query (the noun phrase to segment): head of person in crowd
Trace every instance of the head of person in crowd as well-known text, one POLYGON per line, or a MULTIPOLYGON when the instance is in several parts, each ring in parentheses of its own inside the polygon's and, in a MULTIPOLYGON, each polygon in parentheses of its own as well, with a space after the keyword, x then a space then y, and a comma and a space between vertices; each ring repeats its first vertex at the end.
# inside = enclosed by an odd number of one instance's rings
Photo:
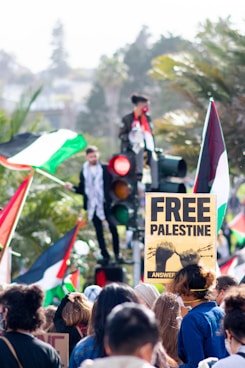
POLYGON ((239 285, 238 284, 238 279, 237 281, 235 277, 229 275, 220 275, 222 276, 218 276, 216 280, 216 285, 214 289, 214 297, 217 304, 220 305, 222 304, 226 293, 229 289, 230 287, 239 285))
POLYGON ((126 284, 122 283, 118 283, 112 282, 112 283, 105 285, 102 289, 97 299, 94 304, 93 309, 91 320, 91 325, 92 333, 94 333, 96 340, 96 344, 99 352, 99 356, 102 357, 106 355, 104 347, 104 339, 106 318, 114 307, 125 302, 130 302, 139 303, 137 296, 133 288, 126 284))
POLYGON ((94 303, 102 289, 99 285, 93 284, 95 285, 90 285, 88 286, 84 289, 83 293, 90 302, 94 303))
POLYGON ((141 116, 143 114, 147 113, 149 110, 149 98, 145 96, 135 93, 131 95, 131 102, 135 105, 134 110, 138 116, 141 116))
POLYGON ((180 305, 177 298, 176 294, 169 292, 164 292, 157 298, 154 304, 152 309, 155 313, 156 317, 159 322, 159 326, 160 338, 165 349, 168 355, 177 362, 180 363, 178 356, 177 347, 177 340, 181 318, 182 320, 180 305))
POLYGON ((87 326, 91 315, 92 305, 85 296, 81 293, 76 293, 76 296, 72 299, 74 300, 68 300, 64 306, 62 310, 62 317, 65 322, 66 326, 87 326))
POLYGON ((69 353, 70 355, 74 347, 81 338, 87 336, 87 331, 92 309, 92 304, 88 300, 82 293, 75 291, 69 293, 63 298, 58 306, 54 316, 54 324, 56 332, 65 333, 69 334, 69 353))
POLYGON ((124 303, 115 307, 108 316, 105 329, 105 348, 108 355, 120 355, 135 356, 145 360, 151 363, 154 358, 153 356, 154 352, 154 348, 159 340, 159 331, 158 324, 153 311, 143 305, 132 303, 124 303))
POLYGON ((211 293, 211 289, 215 282, 216 277, 214 271, 206 269, 203 265, 199 264, 189 264, 181 269, 176 273, 170 289, 173 292, 177 294, 182 298, 184 305, 189 305, 192 307, 210 299, 211 293))
POLYGON ((231 354, 236 354, 238 350, 242 347, 244 353, 245 351, 245 285, 241 285, 237 286, 234 286, 229 289, 224 299, 224 303, 225 313, 223 325, 225 331, 226 337, 226 343, 227 349, 231 354))
POLYGON ((48 332, 55 332, 55 330, 54 321, 53 321, 55 313, 57 309, 57 306, 51 305, 44 307, 43 309, 45 317, 45 321, 43 325, 41 327, 43 331, 48 332))
POLYGON ((21 330, 27 332, 33 332, 39 329, 44 322, 45 322, 45 318, 42 306, 44 295, 43 291, 39 286, 35 285, 31 285, 13 284, 6 288, 5 290, 1 292, 0 299, 0 303, 2 306, 3 319, 5 324, 5 329, 8 331, 17 331, 21 330))
POLYGON ((141 302, 145 304, 148 308, 152 308, 153 305, 155 301, 160 295, 160 294, 157 288, 153 285, 148 283, 140 282, 139 284, 134 287, 134 289, 140 301, 141 302))
POLYGON ((86 160, 88 161, 89 165, 93 166, 97 165, 98 161, 99 161, 99 157, 100 157, 98 148, 96 146, 92 146, 92 145, 87 147, 85 153, 86 151, 86 160))

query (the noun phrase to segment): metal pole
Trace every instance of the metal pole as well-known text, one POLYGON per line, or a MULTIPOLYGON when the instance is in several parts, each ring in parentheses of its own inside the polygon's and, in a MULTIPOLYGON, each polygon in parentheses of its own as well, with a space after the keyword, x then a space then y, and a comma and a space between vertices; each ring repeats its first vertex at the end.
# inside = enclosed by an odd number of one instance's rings
POLYGON ((133 246, 133 259, 134 263, 133 272, 133 286, 134 286, 138 285, 141 280, 141 250, 138 231, 137 229, 135 230, 134 230, 132 246, 133 246))

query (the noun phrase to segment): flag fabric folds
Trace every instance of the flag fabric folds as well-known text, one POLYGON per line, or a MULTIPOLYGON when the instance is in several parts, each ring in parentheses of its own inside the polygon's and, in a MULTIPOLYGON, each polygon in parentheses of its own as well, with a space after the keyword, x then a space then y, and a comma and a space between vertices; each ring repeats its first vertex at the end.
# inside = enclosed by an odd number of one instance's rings
POLYGON ((228 225, 232 232, 235 236, 237 240, 238 245, 242 247, 243 246, 245 245, 245 209, 243 209, 238 215, 234 217, 228 225))
POLYGON ((207 113, 203 131, 202 144, 199 156, 196 175, 193 192, 196 193, 206 193, 215 194, 217 199, 217 232, 221 227, 226 211, 230 188, 229 171, 228 161, 226 149, 221 126, 216 107, 213 100, 211 98, 210 101, 207 113))
POLYGON ((29 133, 29 132, 13 136, 10 141, 6 142, 0 144, 0 163, 8 168, 17 169, 26 169, 29 167, 40 168, 54 174, 59 165, 74 154, 85 148, 87 144, 85 139, 82 135, 67 129, 60 129, 54 131, 42 133, 29 133))
POLYGON ((25 202, 26 197, 28 193, 33 178, 34 170, 32 170, 24 180, 8 203, 2 210, 0 213, 0 250, 1 248, 0 257, 0 261, 1 261, 3 254, 5 250, 8 246, 10 242, 18 221, 20 215, 25 202))
POLYGON ((1 260, 0 269, 0 285, 6 285, 10 283, 11 281, 11 260, 12 262, 11 255, 11 248, 9 247, 6 249, 5 250, 1 260))
POLYGON ((71 272, 72 273, 67 274, 63 280, 63 284, 62 282, 64 292, 65 292, 66 295, 67 293, 77 291, 79 287, 79 283, 80 271, 81 270, 77 269, 71 272))
POLYGON ((244 278, 245 272, 245 248, 236 251, 230 256, 228 258, 219 260, 220 272, 225 275, 230 275, 234 277, 240 282, 244 278))
POLYGON ((29 270, 24 274, 11 281, 15 283, 34 284, 39 285, 45 293, 44 306, 52 304, 56 298, 59 300, 63 298, 65 294, 62 287, 63 280, 65 276, 68 267, 67 262, 68 260, 81 223, 79 220, 77 225, 61 238, 42 253, 37 259, 29 270))

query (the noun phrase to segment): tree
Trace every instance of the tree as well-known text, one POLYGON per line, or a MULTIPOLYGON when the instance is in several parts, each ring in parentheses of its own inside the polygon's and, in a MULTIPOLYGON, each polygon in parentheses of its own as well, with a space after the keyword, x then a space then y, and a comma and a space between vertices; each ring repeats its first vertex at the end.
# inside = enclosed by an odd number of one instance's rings
MULTIPOLYGON (((116 51, 112 59, 116 58, 126 66, 127 78, 122 80, 117 111, 117 115, 120 117, 126 114, 131 106, 130 101, 130 97, 133 92, 143 93, 150 96, 152 107, 152 115, 153 119, 160 116, 165 112, 170 110, 174 106, 183 107, 183 100, 182 96, 169 88, 169 83, 152 79, 148 72, 151 68, 151 62, 153 58, 164 53, 185 49, 190 48, 191 43, 173 35, 166 37, 161 36, 159 40, 155 43, 150 42, 151 36, 146 26, 143 26, 134 42, 116 51)), ((107 116, 108 111, 104 89, 95 77, 93 87, 90 95, 87 101, 85 110, 81 111, 77 119, 77 128, 83 132, 87 132, 97 137, 103 136, 109 136, 111 131, 107 116)), ((162 136, 160 137, 161 141, 161 148, 164 144, 162 136)), ((112 81, 111 75, 109 75, 111 85, 112 81)))
POLYGON ((76 126, 78 131, 83 133, 87 133, 94 136, 94 137, 98 137, 109 136, 109 126, 107 117, 108 111, 106 105, 104 93, 102 88, 97 81, 95 82, 86 103, 86 108, 79 113, 77 117, 76 126))
POLYGON ((51 45, 53 46, 53 50, 51 56, 51 65, 50 70, 52 74, 56 77, 63 77, 67 75, 67 74, 70 70, 70 68, 67 61, 68 59, 68 54, 66 50, 65 49, 65 40, 64 27, 61 21, 59 20, 58 20, 55 25, 52 32, 52 40, 51 45))
POLYGON ((244 171, 244 141, 243 134, 245 126, 244 90, 245 86, 245 37, 231 27, 231 23, 229 17, 214 24, 208 21, 203 25, 203 29, 197 36, 196 46, 188 52, 180 52, 175 54, 159 56, 153 60, 152 65, 151 75, 155 80, 168 81, 173 90, 181 94, 190 105, 188 111, 179 111, 174 115, 184 119, 187 115, 191 116, 189 122, 175 129, 171 116, 166 116, 158 121, 158 133, 168 134, 168 139, 171 144, 178 148, 178 153, 185 155, 192 152, 197 159, 197 151, 199 151, 199 145, 209 97, 213 97, 218 109, 228 152, 230 167, 234 174, 244 171))
POLYGON ((96 77, 99 84, 102 88, 104 92, 105 99, 106 105, 108 109, 108 118, 110 133, 110 144, 113 149, 117 148, 115 144, 117 135, 116 136, 116 131, 118 119, 118 114, 117 110, 119 101, 120 93, 123 82, 127 79, 127 66, 116 56, 110 57, 102 56, 100 65, 97 70, 96 77))

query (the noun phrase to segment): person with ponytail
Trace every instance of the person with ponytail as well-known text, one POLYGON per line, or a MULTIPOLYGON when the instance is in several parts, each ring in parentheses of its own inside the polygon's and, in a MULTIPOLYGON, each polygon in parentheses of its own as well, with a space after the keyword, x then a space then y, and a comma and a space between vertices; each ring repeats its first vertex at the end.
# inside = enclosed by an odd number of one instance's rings
POLYGON ((200 264, 189 264, 176 273, 170 289, 182 298, 184 305, 189 307, 189 311, 183 318, 178 336, 178 355, 183 363, 178 367, 185 368, 196 368, 201 360, 211 357, 215 357, 219 359, 226 357, 228 354, 225 347, 225 337, 221 325, 224 314, 222 308, 218 307, 215 301, 210 301, 211 289, 215 282, 215 272, 206 269, 200 264))
POLYGON ((153 128, 151 118, 147 113, 149 110, 149 101, 148 97, 134 93, 131 97, 131 101, 134 106, 133 111, 123 117, 122 120, 119 132, 119 137, 121 140, 121 153, 126 153, 131 151, 135 154, 136 166, 136 172, 138 180, 142 180, 144 165, 148 165, 151 170, 151 190, 157 190, 159 185, 158 180, 158 164, 156 155, 154 138, 152 132, 153 128))

